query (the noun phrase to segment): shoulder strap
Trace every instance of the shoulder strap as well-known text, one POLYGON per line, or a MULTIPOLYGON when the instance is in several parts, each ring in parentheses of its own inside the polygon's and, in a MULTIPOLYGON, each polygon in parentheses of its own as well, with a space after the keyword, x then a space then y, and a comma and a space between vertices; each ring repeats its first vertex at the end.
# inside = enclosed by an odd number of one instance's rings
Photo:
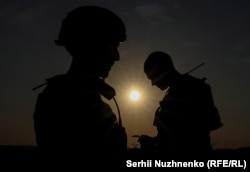
POLYGON ((113 99, 117 108, 118 114, 118 123, 121 127, 122 125, 122 121, 119 107, 117 102, 115 98, 116 97, 111 98, 113 99))

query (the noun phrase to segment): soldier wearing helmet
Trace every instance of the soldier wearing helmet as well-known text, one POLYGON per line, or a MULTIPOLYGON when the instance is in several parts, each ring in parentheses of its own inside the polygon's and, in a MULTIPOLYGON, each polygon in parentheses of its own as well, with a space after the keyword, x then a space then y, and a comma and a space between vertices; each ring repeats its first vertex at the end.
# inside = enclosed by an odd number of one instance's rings
POLYGON ((106 9, 98 7, 90 6, 83 6, 76 9, 68 13, 65 19, 63 20, 60 32, 57 40, 55 41, 57 45, 64 46, 69 53, 71 54, 73 59, 72 64, 72 70, 75 70, 76 66, 80 65, 80 70, 89 71, 93 72, 97 75, 103 78, 106 78, 114 62, 120 60, 119 54, 117 48, 122 41, 123 43, 126 39, 126 30, 125 26, 123 22, 117 15, 110 11, 106 9), (81 65, 85 64, 85 66, 81 65))
POLYGON ((196 78, 188 74, 189 73, 181 74, 176 70, 171 58, 166 52, 156 51, 150 54, 145 61, 144 66, 144 71, 148 79, 151 80, 153 86, 157 86, 160 90, 166 90, 166 94, 159 104, 159 107, 156 111, 153 125, 157 127, 158 132, 156 137, 151 137, 144 135, 140 137, 139 141, 142 145, 147 143, 150 140, 152 147, 159 153, 165 157, 170 154, 179 156, 179 158, 206 158, 211 155, 212 147, 210 140, 210 132, 219 128, 222 126, 217 108, 215 106, 212 95, 210 85, 204 82, 206 80, 196 78), (151 143, 153 139, 154 144, 151 143))
POLYGON ((113 138, 113 128, 117 121, 116 116, 109 105, 104 102, 103 98, 110 100, 115 96, 115 89, 104 82, 104 78, 108 77, 110 70, 114 63, 120 59, 119 53, 117 49, 120 43, 126 40, 126 28, 121 18, 111 11, 102 7, 92 6, 82 6, 70 11, 63 20, 56 44, 60 46, 64 46, 72 57, 72 62, 69 70, 64 74, 57 75, 51 78, 46 79, 46 86, 42 92, 38 95, 34 115, 34 126, 37 145, 44 158, 52 160, 56 157, 62 160, 68 160, 80 163, 82 167, 91 166, 96 163, 104 165, 114 163, 112 166, 119 163, 121 156, 119 153, 118 147, 115 143, 117 138, 113 138), (74 157, 83 157, 84 160, 79 161, 74 157))

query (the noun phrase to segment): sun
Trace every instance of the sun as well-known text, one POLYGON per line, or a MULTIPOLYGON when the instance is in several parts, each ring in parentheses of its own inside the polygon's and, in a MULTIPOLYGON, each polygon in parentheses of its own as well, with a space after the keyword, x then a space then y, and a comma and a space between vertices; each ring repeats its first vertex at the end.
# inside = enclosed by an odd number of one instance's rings
POLYGON ((138 101, 140 97, 140 93, 136 90, 132 90, 130 93, 130 99, 133 101, 138 101))

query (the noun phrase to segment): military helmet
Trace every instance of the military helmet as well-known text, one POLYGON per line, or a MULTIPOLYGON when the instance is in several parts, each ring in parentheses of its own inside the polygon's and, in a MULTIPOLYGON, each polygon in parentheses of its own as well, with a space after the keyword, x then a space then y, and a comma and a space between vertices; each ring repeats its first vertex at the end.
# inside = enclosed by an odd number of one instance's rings
POLYGON ((166 71, 169 70, 173 70, 174 68, 174 66, 170 55, 164 52, 158 51, 154 51, 148 56, 144 63, 144 72, 147 74, 154 71, 155 72, 161 73, 166 71))
POLYGON ((63 19, 60 31, 58 37, 55 41, 57 45, 65 46, 68 44, 83 42, 84 40, 89 41, 111 41, 122 42, 126 40, 126 29, 124 24, 120 17, 111 11, 105 8, 96 6, 81 6, 69 12, 65 18, 63 19))

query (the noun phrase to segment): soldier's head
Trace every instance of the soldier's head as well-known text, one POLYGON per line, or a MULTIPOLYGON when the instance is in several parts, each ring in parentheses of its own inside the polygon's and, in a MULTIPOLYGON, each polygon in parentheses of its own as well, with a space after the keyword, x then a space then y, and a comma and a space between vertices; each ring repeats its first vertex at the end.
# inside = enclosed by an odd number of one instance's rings
POLYGON ((156 52, 152 52, 147 58, 144 63, 144 71, 147 76, 147 78, 151 80, 152 84, 152 85, 156 85, 158 87, 163 90, 167 88, 172 80, 177 71, 176 71, 171 58, 167 53, 159 51, 154 51, 156 52))
POLYGON ((88 65, 85 67, 92 66, 92 70, 100 70, 98 71, 102 77, 106 77, 110 69, 114 62, 120 59, 118 50, 117 49, 120 43, 126 40, 126 29, 124 24, 120 17, 108 9, 96 6, 81 6, 69 12, 62 22, 61 28, 57 40, 55 41, 57 45, 64 46, 68 52, 72 55, 73 59, 79 63, 82 63, 88 65))

